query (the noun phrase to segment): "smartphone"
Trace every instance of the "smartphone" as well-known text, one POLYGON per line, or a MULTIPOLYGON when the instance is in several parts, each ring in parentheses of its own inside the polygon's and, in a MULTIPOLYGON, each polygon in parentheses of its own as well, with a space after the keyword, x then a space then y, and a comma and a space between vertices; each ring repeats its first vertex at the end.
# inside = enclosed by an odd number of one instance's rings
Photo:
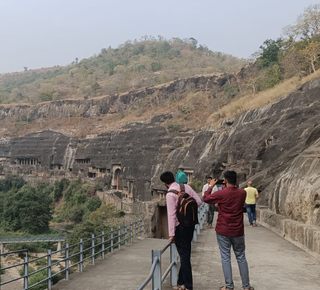
POLYGON ((223 179, 219 179, 216 184, 220 185, 218 184, 224 184, 224 180, 223 179))

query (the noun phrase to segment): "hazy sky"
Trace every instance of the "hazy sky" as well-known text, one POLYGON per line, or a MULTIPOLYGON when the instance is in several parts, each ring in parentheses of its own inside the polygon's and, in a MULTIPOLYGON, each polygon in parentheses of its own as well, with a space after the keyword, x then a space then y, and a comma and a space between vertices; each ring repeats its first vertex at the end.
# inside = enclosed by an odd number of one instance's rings
POLYGON ((212 50, 227 53, 244 58, 250 57, 266 39, 275 39, 281 36, 282 28, 295 22, 298 15, 303 13, 305 8, 312 4, 320 3, 320 1, 304 0, 163 0, 156 1, 150 0, 12 0, 0 0, 0 73, 22 71, 24 66, 32 69, 57 65, 65 65, 70 63, 76 58, 81 59, 90 57, 109 46, 114 48, 128 40, 140 39, 142 35, 163 36, 168 39, 173 37, 186 38, 192 37, 198 40, 199 44, 205 44, 212 50))

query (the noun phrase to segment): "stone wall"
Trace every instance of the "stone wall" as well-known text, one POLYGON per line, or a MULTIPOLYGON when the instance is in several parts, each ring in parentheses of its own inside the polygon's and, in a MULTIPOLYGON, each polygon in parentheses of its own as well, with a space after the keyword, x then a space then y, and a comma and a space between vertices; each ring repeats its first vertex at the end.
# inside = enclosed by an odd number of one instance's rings
POLYGON ((320 261, 320 227, 318 226, 309 225, 289 219, 270 210, 262 207, 257 209, 257 218, 260 224, 268 228, 285 239, 291 242, 297 246, 304 250, 313 256, 320 261))

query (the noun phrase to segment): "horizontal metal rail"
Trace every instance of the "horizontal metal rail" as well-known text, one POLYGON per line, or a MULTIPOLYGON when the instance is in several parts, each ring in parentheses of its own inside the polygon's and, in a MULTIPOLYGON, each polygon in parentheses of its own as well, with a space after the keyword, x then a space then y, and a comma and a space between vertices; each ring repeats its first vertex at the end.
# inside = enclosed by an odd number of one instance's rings
POLYGON ((138 288, 138 290, 144 289, 144 287, 148 285, 148 284, 152 278, 154 274, 158 261, 159 263, 159 259, 157 256, 153 261, 150 271, 149 275, 146 279, 138 288))
POLYGON ((170 272, 172 268, 176 265, 176 262, 171 262, 169 266, 165 272, 161 279, 162 284, 163 283, 165 279, 170 272))
POLYGON ((1 253, 0 251, 0 258, 2 256, 6 256, 12 254, 16 254, 24 252, 28 252, 28 250, 26 249, 22 249, 20 250, 12 251, 4 253, 1 253))
POLYGON ((26 257, 24 258, 24 262, 6 267, 0 268, 0 287, 18 280, 23 279, 23 289, 25 290, 30 289, 42 283, 47 283, 46 287, 50 290, 52 287, 52 278, 62 273, 65 273, 65 279, 69 280, 70 270, 78 265, 78 270, 82 273, 85 261, 92 259, 91 260, 91 264, 95 265, 95 260, 99 255, 103 260, 108 252, 112 254, 115 248, 120 249, 120 245, 123 244, 127 245, 128 242, 132 242, 135 237, 142 236, 143 232, 143 226, 142 219, 128 225, 119 226, 115 229, 111 228, 109 234, 107 235, 103 232, 98 236, 91 235, 92 238, 80 239, 79 243, 71 245, 65 244, 65 247, 60 250, 54 251, 48 250, 46 255, 29 260, 29 258, 27 250, 22 250, 4 253, 0 253, 0 257, 19 253, 26 252, 26 257), (20 277, 15 278, 8 281, 1 281, 1 271, 12 268, 24 266, 24 274, 20 277), (29 286, 29 278, 42 271, 47 271, 47 277, 29 286), (40 260, 45 259, 45 265, 42 267, 34 271, 29 273, 28 268, 31 264, 40 260), (62 264, 60 263, 65 263, 64 268, 56 272, 51 271, 53 267, 62 264), (56 261, 52 262, 52 255, 64 256, 56 261), (113 235, 115 231, 117 235, 113 235))
POLYGON ((53 242, 64 241, 66 238, 66 236, 18 236, 14 237, 0 237, 0 243, 5 243, 3 244, 10 243, 20 243, 39 242, 53 242))

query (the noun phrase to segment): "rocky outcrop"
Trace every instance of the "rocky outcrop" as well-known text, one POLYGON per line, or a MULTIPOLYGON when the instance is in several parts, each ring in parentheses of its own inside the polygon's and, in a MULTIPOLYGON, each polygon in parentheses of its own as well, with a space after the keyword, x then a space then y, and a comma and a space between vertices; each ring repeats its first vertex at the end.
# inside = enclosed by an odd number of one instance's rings
POLYGON ((215 74, 208 76, 198 76, 191 78, 183 79, 179 79, 166 84, 153 87, 148 87, 130 92, 117 95, 94 98, 87 100, 59 100, 50 102, 40 103, 36 105, 12 105, 0 106, 0 120, 18 116, 25 121, 33 121, 40 118, 61 118, 80 117, 84 118, 93 117, 97 117, 103 115, 123 112, 130 106, 139 102, 139 101, 148 99, 150 103, 158 106, 170 98, 178 100, 184 97, 187 92, 221 90, 221 88, 227 81, 227 76, 222 74, 215 74))
MULTIPOLYGON (((259 206, 266 207, 259 213, 262 222, 319 255, 320 202, 319 191, 320 181, 318 177, 320 172, 320 79, 316 79, 304 85, 287 97, 271 105, 248 112, 223 123, 219 129, 214 130, 209 128, 198 131, 172 133, 162 126, 160 117, 155 117, 151 123, 138 122, 129 124, 119 132, 111 132, 85 138, 74 138, 52 131, 37 132, 25 136, 0 140, 0 173, 5 174, 11 172, 50 180, 64 176, 75 178, 79 176, 97 180, 105 185, 106 190, 112 190, 122 198, 134 201, 162 200, 165 189, 158 176, 165 170, 176 171, 177 167, 183 166, 191 179, 202 180, 209 173, 219 178, 224 170, 237 170, 241 187, 248 178, 262 191, 259 206)), ((132 101, 127 95, 120 103, 125 106, 132 101)), ((181 84, 182 89, 187 84, 181 84)))

